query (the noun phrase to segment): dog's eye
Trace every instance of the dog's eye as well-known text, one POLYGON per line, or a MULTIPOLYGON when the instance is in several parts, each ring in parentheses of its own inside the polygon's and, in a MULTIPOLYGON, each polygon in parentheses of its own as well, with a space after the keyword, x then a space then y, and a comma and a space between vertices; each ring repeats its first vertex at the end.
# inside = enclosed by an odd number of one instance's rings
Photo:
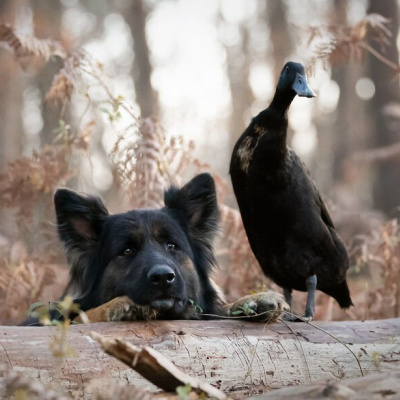
POLYGON ((127 248, 123 250, 122 254, 125 255, 129 255, 133 253, 133 249, 131 248, 127 248))
POLYGON ((174 251, 178 250, 178 245, 172 242, 167 242, 166 247, 167 250, 174 251))

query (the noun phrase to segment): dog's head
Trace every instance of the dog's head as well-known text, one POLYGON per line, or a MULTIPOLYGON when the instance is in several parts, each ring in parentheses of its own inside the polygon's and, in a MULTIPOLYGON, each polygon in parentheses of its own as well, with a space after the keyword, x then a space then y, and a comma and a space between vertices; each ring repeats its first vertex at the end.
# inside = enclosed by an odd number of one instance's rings
POLYGON ((209 279, 210 268, 214 262, 212 246, 217 229, 218 211, 214 182, 210 174, 200 174, 180 189, 172 188, 165 192, 165 207, 158 210, 133 210, 125 213, 110 215, 100 198, 80 194, 67 189, 59 189, 55 195, 55 204, 59 235, 65 245, 67 258, 71 266, 71 279, 67 289, 84 310, 98 306, 118 296, 127 295, 137 304, 150 306, 166 316, 174 318, 185 317, 190 299, 207 310, 207 305, 215 302, 215 293, 209 279))

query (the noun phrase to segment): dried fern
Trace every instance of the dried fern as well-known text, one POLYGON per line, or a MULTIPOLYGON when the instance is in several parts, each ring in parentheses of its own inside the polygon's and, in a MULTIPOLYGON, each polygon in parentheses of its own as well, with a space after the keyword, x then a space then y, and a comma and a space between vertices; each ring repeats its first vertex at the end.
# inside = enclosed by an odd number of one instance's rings
POLYGON ((367 291, 367 295, 365 307, 369 317, 378 318, 400 317, 400 228, 398 219, 394 219, 383 224, 380 230, 374 231, 368 236, 361 238, 357 246, 353 251, 356 255, 359 267, 368 267, 371 269, 380 271, 381 280, 378 284, 378 287, 371 288, 367 291))
POLYGON ((29 219, 32 215, 34 207, 41 201, 43 195, 48 195, 53 193, 56 188, 61 183, 65 183, 73 174, 69 164, 69 158, 74 150, 87 150, 88 142, 88 138, 91 134, 93 125, 89 123, 75 138, 66 129, 61 133, 51 145, 46 146, 40 151, 34 151, 32 157, 22 157, 13 162, 9 163, 4 173, 0 175, 0 186, 2 189, 0 193, 0 209, 13 208, 18 208, 18 212, 20 216, 29 219))
POLYGON ((181 138, 173 138, 168 141, 156 119, 145 119, 140 122, 139 131, 129 135, 121 136, 115 145, 110 155, 115 167, 115 176, 117 181, 128 195, 132 206, 137 208, 146 207, 156 208, 162 205, 164 190, 172 184, 180 184, 182 179, 182 172, 187 170, 191 165, 195 165, 192 154, 193 144, 186 145, 181 138))
POLYGON ((70 100, 75 87, 76 74, 80 67, 82 58, 84 57, 82 52, 75 52, 64 60, 63 66, 55 76, 54 76, 52 84, 50 88, 45 97, 45 101, 52 107, 56 107, 60 104, 65 105, 70 100))
POLYGON ((4 23, 0 23, 0 42, 2 42, 4 46, 9 48, 13 52, 17 59, 21 61, 27 57, 35 56, 40 57, 47 61, 52 57, 55 56, 62 58, 66 58, 66 52, 63 46, 57 41, 46 39, 40 39, 18 33, 12 26, 4 23))
POLYGON ((0 308, 2 324, 14 321, 21 321, 25 316, 30 303, 42 292, 43 288, 53 283, 55 278, 56 270, 54 265, 49 265, 46 259, 40 258, 29 254, 23 243, 17 241, 11 247, 8 254, 3 248, 0 264, 1 271, 0 278, 0 298, 2 299, 0 308))
POLYGON ((400 67, 388 59, 382 54, 389 43, 391 36, 391 32, 389 28, 390 20, 378 14, 369 14, 357 24, 353 26, 347 26, 336 24, 331 24, 308 27, 304 31, 308 35, 307 42, 308 47, 317 41, 322 42, 316 45, 315 55, 312 58, 307 71, 311 74, 317 60, 321 60, 324 63, 328 62, 332 65, 340 65, 351 59, 358 61, 362 60, 367 52, 376 57, 391 68, 398 74, 400 71, 400 67), (379 51, 374 48, 367 42, 376 42, 379 47, 379 51))
POLYGON ((238 210, 234 209, 223 204, 220 204, 221 224, 221 233, 218 239, 217 255, 220 260, 220 269, 216 279, 217 283, 222 287, 225 294, 232 299, 245 295, 252 291, 264 290, 268 287, 267 280, 263 274, 255 257, 251 250, 242 222, 241 216, 238 210))
POLYGON ((7 225, 13 225, 14 238, 8 239, 8 245, 0 247, 0 305, 1 323, 21 322, 26 316, 26 311, 31 301, 43 295, 44 289, 53 284, 56 278, 61 272, 55 261, 60 264, 60 255, 61 249, 57 241, 55 229, 48 222, 54 219, 53 198, 53 193, 57 187, 64 184, 75 173, 72 169, 69 160, 76 151, 86 151, 88 147, 88 141, 93 129, 93 124, 87 124, 78 135, 72 135, 68 127, 63 124, 60 133, 51 146, 45 146, 42 150, 34 152, 32 157, 22 157, 8 165, 4 173, 0 175, 0 211, 12 217, 7 225))

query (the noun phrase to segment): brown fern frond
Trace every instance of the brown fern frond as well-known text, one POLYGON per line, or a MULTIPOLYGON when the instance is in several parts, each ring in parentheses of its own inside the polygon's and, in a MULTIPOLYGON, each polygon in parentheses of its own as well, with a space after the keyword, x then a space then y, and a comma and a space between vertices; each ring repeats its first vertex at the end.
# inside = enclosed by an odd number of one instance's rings
POLYGON ((221 287, 226 295, 232 299, 248 294, 252 290, 262 287, 269 287, 268 281, 262 273, 258 263, 250 247, 243 225, 240 213, 239 211, 223 204, 220 204, 220 216, 221 232, 218 239, 217 254, 220 266, 220 270, 217 274, 216 281, 221 287))
POLYGON ((13 162, 9 163, 4 173, 0 175, 0 186, 2 189, 0 193, 0 209, 14 208, 17 207, 19 216, 29 220, 36 205, 41 202, 42 196, 51 194, 55 189, 59 185, 66 182, 73 174, 69 164, 69 158, 74 150, 87 150, 88 146, 88 141, 93 131, 93 122, 87 124, 83 130, 73 138, 64 132, 63 138, 57 138, 52 145, 48 145, 39 151, 34 151, 32 157, 22 157, 13 162))
POLYGON ((331 24, 309 27, 305 29, 308 36, 307 40, 308 46, 317 40, 322 42, 317 45, 308 70, 311 74, 313 66, 317 60, 327 60, 332 65, 340 65, 350 59, 361 61, 367 52, 376 57, 393 69, 396 73, 400 73, 400 67, 384 57, 383 53, 389 44, 392 35, 389 28, 390 20, 378 14, 370 14, 353 26, 331 24), (379 47, 379 51, 369 45, 369 41, 376 43, 379 47))
POLYGON ((11 26, 4 23, 0 23, 0 42, 3 42, 15 55, 18 60, 30 56, 37 56, 42 58, 47 61, 53 56, 57 56, 61 58, 66 58, 66 51, 62 45, 57 41, 46 39, 40 39, 19 33, 11 26))
POLYGON ((142 121, 140 128, 140 134, 135 153, 136 162, 133 169, 135 173, 135 178, 134 191, 136 199, 135 203, 140 207, 159 207, 162 203, 162 196, 164 188, 168 185, 168 169, 163 163, 163 148, 165 141, 157 121, 153 119, 146 119, 142 121))
POLYGON ((44 288, 52 284, 55 280, 57 268, 53 265, 48 263, 44 258, 35 256, 28 253, 26 246, 20 241, 15 241, 10 248, 6 250, 3 248, 1 252, 2 257, 0 261, 1 274, 0 275, 0 298, 2 299, 0 307, 1 318, 2 322, 19 321, 23 321, 26 317, 26 313, 34 298, 41 294, 44 288))
MULTIPOLYGON (((60 105, 60 104, 64 106, 69 102, 76 87, 83 87, 87 88, 89 84, 81 77, 85 74, 95 79, 100 86, 105 90, 109 98, 109 102, 111 103, 120 101, 118 97, 114 98, 108 88, 104 84, 101 79, 102 69, 101 64, 92 59, 87 52, 82 49, 79 49, 63 60, 63 66, 54 77, 50 88, 45 96, 45 100, 50 106, 54 108, 60 105)), ((85 97, 89 97, 86 91, 85 97)))
MULTIPOLYGON (((223 203, 225 199, 228 195, 232 194, 232 190, 230 186, 226 180, 219 175, 214 173, 213 175, 216 187, 218 199, 219 204, 223 204, 223 203)), ((211 168, 210 166, 202 164, 201 166, 202 170, 210 170, 211 168)))
POLYGON ((20 211, 20 215, 24 217, 31 217, 34 205, 38 203, 41 195, 50 193, 60 181, 65 181, 72 175, 67 162, 65 149, 58 150, 48 148, 40 153, 36 152, 31 158, 25 157, 17 160, 9 164, 5 173, 0 175, 0 185, 2 188, 0 195, 0 208, 11 208, 17 205, 20 211))
POLYGON ((53 198, 53 193, 58 186, 64 185, 69 178, 75 174, 70 164, 70 158, 78 151, 87 151, 90 137, 95 123, 91 122, 84 126, 80 132, 73 135, 67 124, 61 124, 60 133, 53 143, 33 153, 32 157, 23 157, 9 164, 4 173, 0 175, 0 211, 10 216, 2 228, 6 228, 4 232, 13 232, 13 236, 0 243, 0 323, 20 322, 26 318, 26 311, 32 300, 48 296, 48 300, 58 297, 66 278, 66 271, 59 265, 61 252, 54 228, 50 222, 54 219, 53 198), (52 289, 56 293, 49 293, 52 289), (64 278, 59 280, 59 275, 64 278))
POLYGON ((377 43, 382 45, 381 51, 390 44, 390 38, 392 37, 392 33, 388 27, 391 21, 391 20, 386 18, 379 14, 373 13, 368 15, 361 21, 356 25, 355 30, 356 32, 358 29, 360 39, 363 40, 368 32, 372 35, 372 39, 376 41, 377 43))
POLYGON ((110 156, 115 166, 115 174, 117 182, 124 188, 130 199, 131 205, 136 208, 145 207, 159 207, 162 203, 164 190, 172 184, 180 185, 183 180, 183 174, 188 174, 189 167, 195 167, 193 153, 194 147, 193 143, 185 144, 182 138, 172 138, 167 140, 157 120, 153 118, 141 120, 138 132, 131 135, 126 135, 118 140, 113 149, 110 156))
POLYGON ((162 149, 164 140, 156 120, 150 119, 145 119, 140 124, 139 131, 133 137, 126 135, 118 140, 111 153, 110 156, 116 167, 115 173, 118 183, 123 186, 131 201, 134 207, 158 207, 161 203, 166 171, 162 167, 162 149))
POLYGON ((65 105, 70 99, 74 90, 77 71, 79 69, 83 55, 82 52, 75 52, 64 60, 63 66, 55 76, 54 76, 52 84, 45 97, 45 101, 51 106, 55 108, 60 104, 65 105))
POLYGON ((372 231, 369 236, 363 237, 352 252, 356 254, 358 265, 367 267, 374 272, 379 281, 372 283, 376 284, 368 290, 366 294, 366 302, 365 307, 370 318, 395 318, 400 316, 400 227, 398 219, 393 219, 383 224, 380 230, 372 231))

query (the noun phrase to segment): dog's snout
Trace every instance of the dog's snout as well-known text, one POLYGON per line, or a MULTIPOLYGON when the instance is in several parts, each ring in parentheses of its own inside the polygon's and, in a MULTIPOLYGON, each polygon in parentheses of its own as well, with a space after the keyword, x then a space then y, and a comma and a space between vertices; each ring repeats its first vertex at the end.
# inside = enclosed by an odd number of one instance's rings
POLYGON ((176 275, 173 269, 170 267, 166 265, 156 265, 149 271, 148 276, 148 278, 150 283, 156 286, 170 286, 175 281, 176 275))

